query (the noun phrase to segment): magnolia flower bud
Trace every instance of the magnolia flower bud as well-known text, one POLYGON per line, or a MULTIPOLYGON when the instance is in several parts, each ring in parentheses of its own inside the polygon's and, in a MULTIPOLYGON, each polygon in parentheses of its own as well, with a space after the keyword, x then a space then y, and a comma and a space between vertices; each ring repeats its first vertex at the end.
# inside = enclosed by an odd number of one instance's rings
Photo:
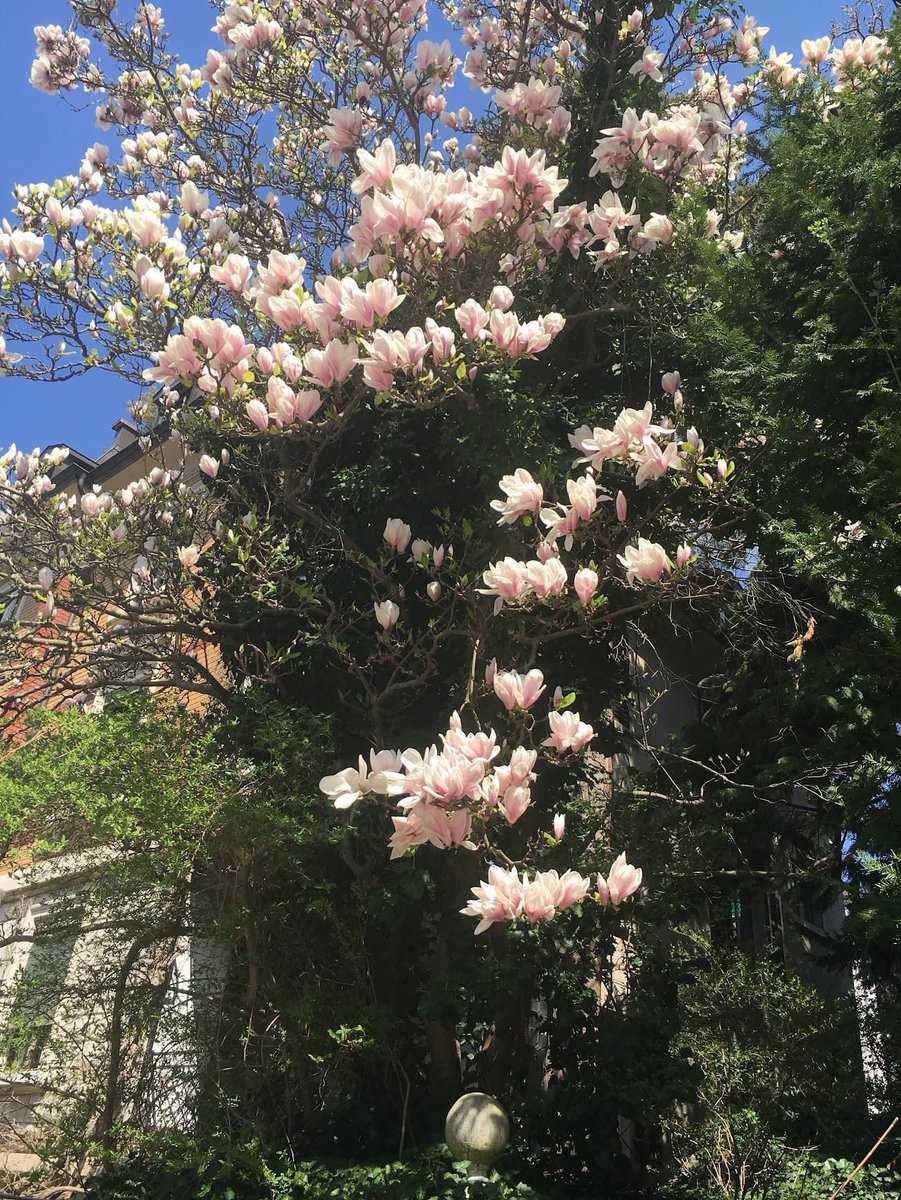
POLYGON ((564 837, 566 824, 565 814, 557 813, 553 819, 553 827, 554 837, 559 841, 564 837))
POLYGON ((52 585, 54 577, 54 572, 50 567, 44 566, 38 572, 38 584, 42 589, 46 591, 50 589, 52 585))
POLYGON ((625 522, 627 515, 628 507, 627 500, 622 491, 618 491, 615 500, 615 508, 617 519, 621 522, 625 522))
POLYGON ((212 478, 217 478, 219 467, 219 462, 214 458, 207 454, 200 455, 198 464, 199 468, 203 473, 212 478))
POLYGON ((178 548, 177 554, 182 566, 189 568, 195 566, 199 558, 200 550, 198 546, 193 544, 187 546, 178 548))
POLYGON ((437 581, 433 581, 428 584, 426 589, 428 597, 433 601, 437 601, 440 597, 441 593, 441 584, 437 581))

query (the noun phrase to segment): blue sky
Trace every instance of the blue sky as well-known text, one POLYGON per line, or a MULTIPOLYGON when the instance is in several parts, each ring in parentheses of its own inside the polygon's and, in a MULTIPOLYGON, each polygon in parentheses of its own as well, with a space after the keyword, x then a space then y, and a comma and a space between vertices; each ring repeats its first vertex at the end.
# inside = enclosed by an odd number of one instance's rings
MULTIPOLYGON (((29 87, 28 77, 34 50, 33 26, 38 23, 67 25, 71 11, 67 0, 37 0, 33 3, 4 0, 3 68, 0 78, 0 215, 7 215, 13 202, 9 199, 14 184, 47 180, 77 170, 84 149, 95 141, 111 138, 95 129, 92 98, 75 95, 73 105, 44 95, 29 87)), ((40 384, 0 377, 0 446, 16 445, 28 447, 64 442, 94 456, 111 442, 110 424, 125 413, 134 390, 112 376, 97 371, 65 384, 40 384)), ((840 12, 841 0, 757 0, 749 9, 772 30, 765 41, 799 55, 800 38, 828 33, 832 18, 840 12)), ((207 0, 159 0, 176 46, 193 64, 202 64, 206 49, 217 41, 209 31, 214 14, 207 0)))

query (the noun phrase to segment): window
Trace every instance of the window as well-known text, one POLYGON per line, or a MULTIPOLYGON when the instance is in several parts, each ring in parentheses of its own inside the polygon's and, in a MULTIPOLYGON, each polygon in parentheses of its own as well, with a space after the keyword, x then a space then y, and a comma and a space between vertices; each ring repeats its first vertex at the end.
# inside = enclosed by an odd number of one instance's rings
MULTIPOLYGON (((47 903, 35 900, 29 905, 29 917, 36 940, 31 943, 25 964, 9 983, 11 994, 0 1028, 0 1061, 8 1072, 15 1073, 36 1068, 50 1040, 78 937, 77 932, 56 932, 52 927, 52 911, 47 903)), ((77 929, 79 913, 73 911, 66 914, 66 930, 77 929)))

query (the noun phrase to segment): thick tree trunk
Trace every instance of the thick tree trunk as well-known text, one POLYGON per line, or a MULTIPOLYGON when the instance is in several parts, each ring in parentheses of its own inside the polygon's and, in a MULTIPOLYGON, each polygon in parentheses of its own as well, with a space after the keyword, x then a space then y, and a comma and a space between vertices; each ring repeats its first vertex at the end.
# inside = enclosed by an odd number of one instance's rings
MULTIPOLYGON (((447 1109, 460 1094, 462 1085, 461 1052, 455 1027, 447 1024, 437 1017, 427 1019, 426 1032, 430 1058, 430 1089, 437 1108, 447 1109)), ((444 933, 440 931, 436 938, 432 961, 430 984, 436 993, 446 989, 450 981, 448 944, 444 933)))
MULTIPOLYGON (((528 1074, 531 1051, 529 1040, 529 1024, 533 989, 520 985, 501 996, 495 1009, 493 1027, 483 1044, 479 1061, 479 1078, 482 1089, 500 1099, 508 1100, 524 1086, 528 1074)), ((496 927, 492 932, 496 956, 502 960, 508 957, 510 952, 505 930, 496 927)))

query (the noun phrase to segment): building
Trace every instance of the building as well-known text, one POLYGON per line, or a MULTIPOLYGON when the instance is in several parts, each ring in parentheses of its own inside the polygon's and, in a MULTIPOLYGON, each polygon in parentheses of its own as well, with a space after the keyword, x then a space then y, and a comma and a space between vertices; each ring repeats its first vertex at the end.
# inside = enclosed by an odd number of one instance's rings
MULTIPOLYGON (((148 1127, 183 1128, 190 1124, 193 1093, 199 1071, 196 1029, 221 991, 225 959, 221 950, 201 938, 161 932, 145 921, 130 926, 110 920, 118 872, 114 852, 95 849, 33 857, 30 847, 18 846, 0 866, 0 1175, 30 1170, 53 1157, 54 1131, 60 1124, 80 1120, 87 1133, 101 1136, 109 1124, 130 1119, 148 1127), (102 1110, 87 1112, 91 1095, 103 1097, 102 1110)), ((89 651, 117 615, 105 613, 88 630, 66 607, 65 581, 60 581, 56 607, 49 617, 36 597, 8 590, 1 619, 8 631, 3 707, 15 717, 5 730, 7 763, 30 737, 26 716, 34 707, 77 705, 91 712, 119 692, 145 687, 192 711, 203 711, 210 701, 202 691, 174 688, 149 653, 105 666, 100 688, 89 651), (16 658, 16 630, 30 629, 28 651, 16 658), (50 695, 45 674, 52 668, 63 684, 50 695), (67 638, 64 665, 53 645, 67 638)), ((116 492, 156 469, 179 472, 189 486, 200 478, 196 462, 183 460, 180 444, 163 429, 146 439, 129 420, 114 424, 115 443, 95 461, 73 450, 51 476, 56 492, 80 497, 95 488, 116 492)), ((194 641, 178 647, 178 653, 199 664, 226 690, 229 682, 215 644, 194 641)), ((84 1163, 55 1163, 57 1170, 76 1178, 84 1163)), ((162 899, 148 889, 146 912, 158 910, 162 899)))

